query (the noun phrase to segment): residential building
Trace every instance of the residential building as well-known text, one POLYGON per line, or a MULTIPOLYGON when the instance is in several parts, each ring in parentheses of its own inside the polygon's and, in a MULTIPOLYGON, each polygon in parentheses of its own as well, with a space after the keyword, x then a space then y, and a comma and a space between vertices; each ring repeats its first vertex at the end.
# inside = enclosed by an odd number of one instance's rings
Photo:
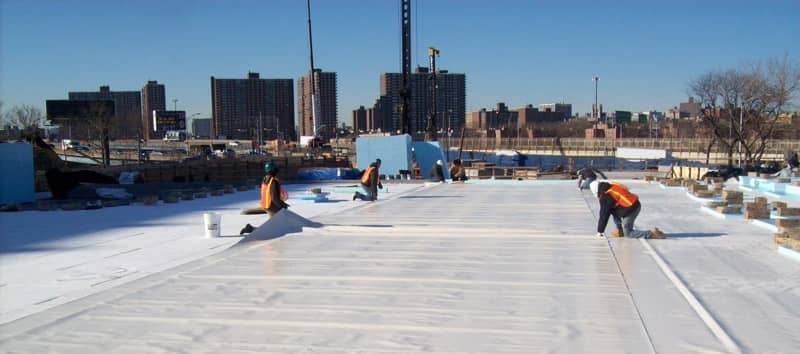
POLYGON ((695 102, 693 97, 689 97, 688 102, 681 102, 679 106, 679 118, 694 118, 699 117, 701 112, 701 108, 699 104, 695 102))
POLYGON ((364 106, 360 106, 357 110, 353 110, 352 114, 353 128, 355 133, 357 134, 361 132, 368 132, 367 115, 367 110, 364 106))
MULTIPOLYGON (((338 111, 337 76, 336 72, 324 72, 320 69, 314 69, 314 79, 318 88, 317 93, 319 97, 318 101, 320 105, 319 111, 320 117, 317 117, 317 135, 325 140, 328 140, 334 137, 338 121, 338 111)), ((314 136, 314 130, 310 75, 307 75, 298 79, 297 87, 298 97, 298 109, 297 122, 300 135, 305 136, 314 136)))
POLYGON ((142 110, 141 93, 138 91, 111 91, 109 86, 100 86, 99 91, 95 92, 68 92, 68 98, 72 101, 105 101, 109 100, 114 102, 114 115, 109 130, 110 137, 113 139, 136 139, 143 135, 141 120, 142 118, 142 110))
POLYGON ((143 138, 147 140, 152 139, 159 139, 163 138, 164 131, 156 131, 153 127, 153 111, 164 111, 167 109, 166 105, 165 86, 155 81, 148 81, 142 88, 141 92, 142 102, 142 116, 143 138))
MULTIPOLYGON (((566 119, 564 112, 554 111, 542 111, 530 104, 517 110, 517 128, 533 128, 537 123, 552 122, 560 122, 566 119)), ((570 113, 571 115, 571 108, 570 113)))
POLYGON ((539 112, 558 112, 563 114, 563 119, 566 120, 572 118, 572 105, 567 103, 550 103, 546 104, 539 104, 539 112))
MULTIPOLYGON (((437 130, 459 131, 465 122, 466 102, 466 75, 459 73, 450 73, 446 70, 439 70, 436 74, 437 83, 436 98, 436 124, 437 130)), ((430 79, 431 75, 426 68, 418 67, 415 73, 411 74, 411 92, 409 112, 409 125, 411 133, 422 133, 428 128, 428 117, 431 112, 431 90, 430 79)), ((380 95, 385 98, 384 104, 390 105, 391 110, 384 110, 392 116, 380 120, 388 124, 383 127, 385 131, 391 131, 395 132, 401 129, 400 124, 400 92, 402 77, 401 73, 383 73, 380 78, 380 95)))
POLYGON ((213 138, 242 139, 251 139, 258 136, 258 130, 262 129, 262 137, 269 140, 278 138, 289 140, 296 140, 294 117, 294 95, 292 79, 261 79, 259 73, 249 72, 246 79, 219 79, 211 76, 212 121, 211 134, 213 138))
POLYGON ((191 120, 191 128, 193 137, 203 139, 207 139, 211 138, 211 124, 212 118, 195 118, 191 120))

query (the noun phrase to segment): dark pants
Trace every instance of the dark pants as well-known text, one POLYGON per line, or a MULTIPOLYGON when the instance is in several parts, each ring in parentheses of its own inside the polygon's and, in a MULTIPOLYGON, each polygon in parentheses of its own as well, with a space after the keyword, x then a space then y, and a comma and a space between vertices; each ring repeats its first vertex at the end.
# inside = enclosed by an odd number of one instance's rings
POLYGON ((359 199, 363 201, 373 201, 377 200, 377 190, 373 188, 371 188, 367 186, 362 185, 362 189, 364 190, 366 194, 361 193, 359 192, 355 192, 355 198, 359 199))

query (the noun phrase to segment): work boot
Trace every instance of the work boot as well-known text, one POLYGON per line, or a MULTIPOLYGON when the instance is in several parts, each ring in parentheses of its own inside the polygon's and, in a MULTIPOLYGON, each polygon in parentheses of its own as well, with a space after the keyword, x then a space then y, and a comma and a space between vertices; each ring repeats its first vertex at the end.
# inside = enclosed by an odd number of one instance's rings
POLYGON ((619 227, 612 231, 611 236, 614 237, 622 237, 624 236, 624 232, 622 228, 623 227, 619 227))
POLYGON ((357 199, 358 195, 357 191, 356 194, 355 192, 352 198, 352 201, 355 201, 357 199))
POLYGON ((666 238, 664 233, 659 229, 656 227, 651 230, 650 238, 653 239, 664 239, 666 238))
POLYGON ((240 232, 240 235, 242 235, 246 233, 248 234, 255 230, 255 229, 252 225, 248 223, 240 232))

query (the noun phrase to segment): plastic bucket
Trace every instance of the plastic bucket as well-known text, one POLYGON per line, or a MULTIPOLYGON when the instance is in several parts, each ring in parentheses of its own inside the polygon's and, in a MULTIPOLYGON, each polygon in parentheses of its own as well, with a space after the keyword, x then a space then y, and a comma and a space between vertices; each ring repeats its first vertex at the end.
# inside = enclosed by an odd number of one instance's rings
POLYGON ((205 236, 208 238, 213 238, 220 237, 221 214, 215 213, 204 213, 203 216, 204 220, 205 232, 205 236))

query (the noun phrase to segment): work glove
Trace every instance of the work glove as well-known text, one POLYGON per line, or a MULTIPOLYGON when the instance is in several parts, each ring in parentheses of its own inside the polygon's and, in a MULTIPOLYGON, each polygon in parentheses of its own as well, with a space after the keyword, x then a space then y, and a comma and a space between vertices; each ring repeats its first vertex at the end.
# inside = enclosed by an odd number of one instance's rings
POLYGON ((605 238, 605 234, 601 232, 596 234, 598 235, 596 236, 600 237, 605 238))

